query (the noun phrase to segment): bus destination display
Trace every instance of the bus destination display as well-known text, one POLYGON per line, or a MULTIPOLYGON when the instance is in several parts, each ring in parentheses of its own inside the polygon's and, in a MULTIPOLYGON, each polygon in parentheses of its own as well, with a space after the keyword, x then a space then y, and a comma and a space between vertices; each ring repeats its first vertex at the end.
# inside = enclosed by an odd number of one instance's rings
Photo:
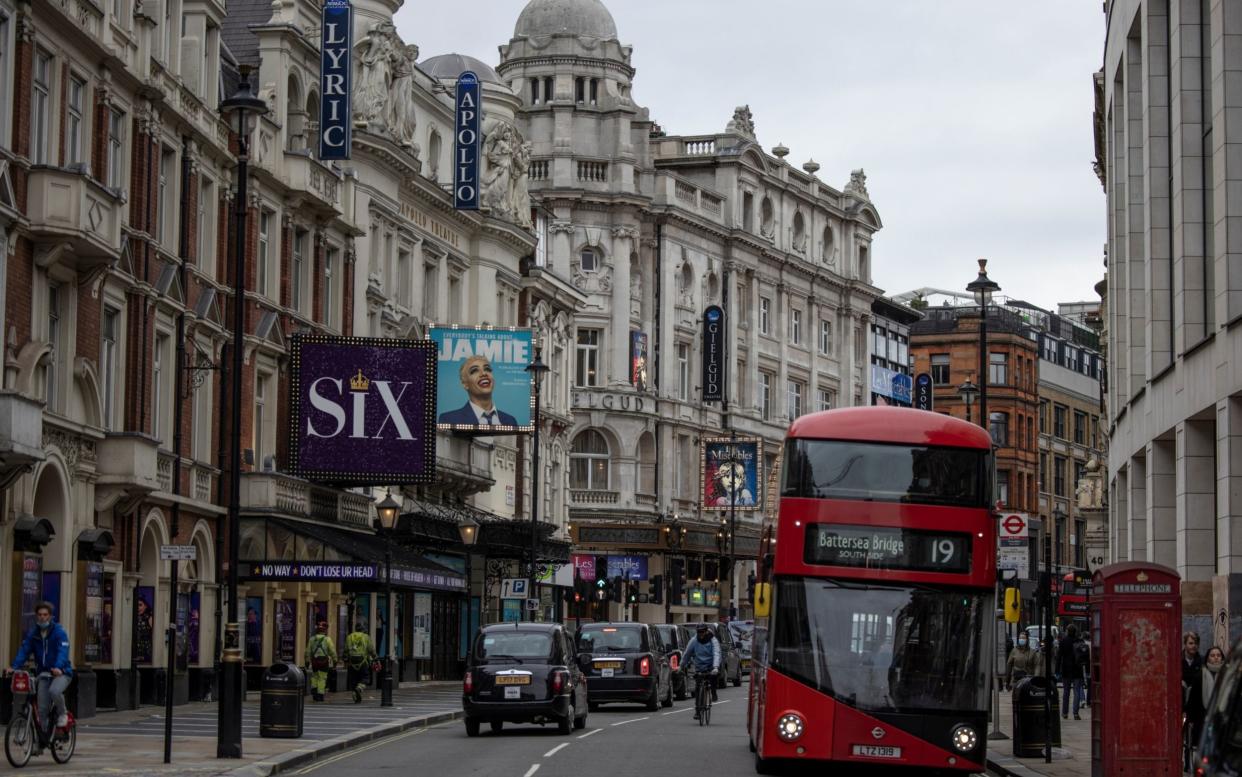
POLYGON ((872 569, 966 573, 970 568, 971 543, 969 534, 914 530, 906 528, 831 524, 809 524, 807 528, 807 537, 804 555, 805 563, 872 569))

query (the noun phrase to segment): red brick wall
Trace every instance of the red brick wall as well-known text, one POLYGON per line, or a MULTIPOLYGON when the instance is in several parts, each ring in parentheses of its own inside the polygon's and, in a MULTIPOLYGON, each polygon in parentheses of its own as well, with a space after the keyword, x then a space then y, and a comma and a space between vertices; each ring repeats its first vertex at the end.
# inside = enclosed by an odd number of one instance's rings
POLYGON ((185 211, 182 215, 187 233, 188 241, 187 258, 194 264, 202 265, 198 253, 198 235, 199 229, 198 208, 200 193, 200 175, 196 173, 191 173, 186 184, 188 188, 185 211))
MULTIPOLYGON (((126 389, 125 400, 124 427, 126 431, 149 431, 149 421, 144 410, 143 398, 147 384, 144 366, 149 367, 149 359, 143 360, 143 334, 146 311, 146 301, 144 296, 136 292, 131 292, 128 296, 126 318, 126 342, 124 375, 126 389)), ((147 348, 151 345, 148 339, 147 348)))
POLYGON ((9 258, 7 264, 7 283, 5 339, 10 328, 16 331, 16 341, 19 348, 30 341, 33 311, 33 285, 34 269, 32 245, 27 238, 18 235, 16 239, 15 252, 9 258))
MULTIPOLYGON (((30 144, 33 55, 34 49, 33 42, 24 39, 20 28, 30 21, 19 19, 15 65, 15 86, 13 126, 13 150, 18 157, 28 157, 30 152, 30 144)), ((17 206, 22 212, 26 213, 27 173, 21 165, 11 166, 17 206)))
MULTIPOLYGON (((110 111, 106 101, 106 91, 97 88, 94 92, 93 117, 90 140, 90 157, 92 174, 98 181, 106 181, 108 138, 110 111)), ((134 205, 131 200, 131 219, 134 205)))
POLYGON ((350 247, 343 252, 341 272, 342 284, 341 331, 344 336, 353 336, 353 309, 354 279, 355 263, 353 259, 353 252, 350 247))
MULTIPOLYGON (((147 227, 147 204, 144 196, 145 192, 143 187, 146 175, 148 161, 146 153, 147 145, 145 135, 139 133, 139 123, 130 115, 129 124, 131 142, 130 189, 130 225, 138 231, 145 231, 147 227)), ((107 154, 105 149, 101 154, 105 167, 107 154)))
POLYGON ((280 257, 280 269, 278 279, 280 286, 280 299, 281 305, 287 308, 292 308, 292 244, 294 233, 293 227, 289 225, 283 227, 280 231, 281 236, 280 257))
POLYGON ((221 199, 217 207, 217 214, 216 227, 217 231, 215 280, 226 284, 231 277, 230 258, 232 254, 233 240, 233 233, 230 222, 231 216, 231 210, 225 200, 221 199))
POLYGON ((100 331, 102 320, 102 298, 93 293, 92 284, 82 284, 78 288, 76 352, 78 356, 92 360, 98 369, 100 350, 100 331))

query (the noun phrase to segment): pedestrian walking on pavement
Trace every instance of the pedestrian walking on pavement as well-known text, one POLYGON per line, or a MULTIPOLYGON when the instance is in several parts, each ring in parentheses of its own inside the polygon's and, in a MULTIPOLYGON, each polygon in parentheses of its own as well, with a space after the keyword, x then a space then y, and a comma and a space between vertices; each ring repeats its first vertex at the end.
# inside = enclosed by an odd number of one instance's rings
POLYGON ((367 633, 365 625, 359 621, 352 633, 348 635, 346 643, 347 682, 352 689, 355 704, 361 703, 372 663, 377 660, 377 655, 370 637, 367 633))
POLYGON ((1204 659, 1202 674, 1202 698, 1204 709, 1208 709, 1212 695, 1226 659, 1225 653, 1221 648, 1213 646, 1208 651, 1204 659))
POLYGON ((1070 624, 1062 638, 1057 652, 1058 668, 1063 686, 1061 710, 1063 719, 1068 718, 1070 693, 1073 692, 1073 714, 1075 720, 1080 720, 1080 709, 1083 696, 1083 674, 1076 647, 1078 640, 1077 626, 1070 624))
POLYGON ((1038 653, 1031 649, 1029 635, 1024 631, 1018 634, 1017 644, 1008 656, 1005 676, 1007 689, 1012 689, 1013 685, 1026 676, 1041 674, 1042 662, 1038 653))
POLYGON ((1073 647, 1082 674, 1083 696, 1083 707, 1089 707, 1091 698, 1091 645, 1085 634, 1080 634, 1078 640, 1073 647))
POLYGON ((1194 632, 1184 632, 1183 639, 1182 682, 1183 696, 1183 713, 1190 728, 1190 742, 1197 743, 1201 734, 1205 715, 1205 708, 1203 700, 1203 662, 1199 652, 1200 637, 1194 632))
POLYGON ((316 628, 316 632, 307 643, 306 654, 310 669, 310 683, 313 701, 324 702, 328 673, 337 662, 336 650, 331 638, 327 636, 328 626, 327 621, 319 621, 316 628))

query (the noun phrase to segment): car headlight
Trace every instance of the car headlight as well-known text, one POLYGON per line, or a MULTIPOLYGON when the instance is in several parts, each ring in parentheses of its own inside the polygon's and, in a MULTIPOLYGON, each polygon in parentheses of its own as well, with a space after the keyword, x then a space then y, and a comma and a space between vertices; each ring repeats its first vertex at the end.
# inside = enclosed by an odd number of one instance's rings
POLYGON ((964 753, 975 749, 979 741, 977 732, 971 727, 965 724, 960 724, 953 729, 951 736, 952 743, 957 750, 964 753))
POLYGON ((794 713, 787 713, 779 718, 777 722, 777 733, 780 739, 787 742, 792 742, 797 740, 803 735, 805 727, 804 721, 802 717, 794 713))

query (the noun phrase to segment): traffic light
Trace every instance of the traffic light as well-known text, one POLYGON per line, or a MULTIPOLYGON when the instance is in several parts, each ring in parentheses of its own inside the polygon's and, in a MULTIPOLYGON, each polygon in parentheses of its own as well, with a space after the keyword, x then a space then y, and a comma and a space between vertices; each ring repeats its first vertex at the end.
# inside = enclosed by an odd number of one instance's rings
POLYGON ((614 602, 620 603, 623 601, 624 591, 624 581, 620 576, 616 576, 612 582, 612 598, 614 602))
POLYGON ((670 602, 674 605, 681 605, 684 600, 684 592, 687 579, 684 559, 673 559, 671 566, 671 573, 672 577, 671 581, 670 602))
POLYGON ((595 556, 595 578, 598 584, 599 581, 607 581, 608 577, 608 571, 607 558, 604 556, 595 556))
POLYGON ((659 604, 663 604, 663 597, 664 579, 663 575, 653 575, 650 580, 650 603, 659 604))
POLYGON ((627 588, 626 600, 627 604, 634 605, 638 603, 638 585, 637 580, 633 582, 627 582, 626 588, 627 588))

